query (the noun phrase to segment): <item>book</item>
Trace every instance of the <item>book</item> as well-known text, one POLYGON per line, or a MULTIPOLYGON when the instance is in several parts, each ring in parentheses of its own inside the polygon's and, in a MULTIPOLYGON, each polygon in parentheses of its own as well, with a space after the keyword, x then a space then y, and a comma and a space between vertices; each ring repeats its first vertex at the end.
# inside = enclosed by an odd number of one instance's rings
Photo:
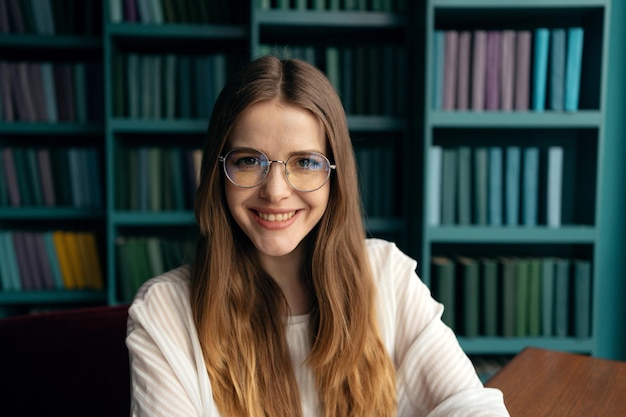
POLYGON ((15 252, 18 268, 18 272, 21 283, 21 288, 24 290, 33 290, 37 289, 35 281, 35 275, 32 269, 33 264, 31 257, 28 252, 26 237, 24 231, 16 231, 12 233, 13 247, 15 252))
POLYGON ((592 292, 591 277, 591 261, 584 259, 575 259, 574 264, 574 304, 573 308, 574 312, 574 324, 573 328, 575 337, 580 338, 587 338, 591 336, 591 296, 592 292))
POLYGON ((521 178, 521 148, 518 146, 507 146, 505 149, 505 167, 506 172, 505 185, 505 213, 506 225, 511 226, 519 225, 519 208, 520 200, 521 178))
POLYGON ((474 111, 481 111, 485 109, 485 93, 487 60, 487 32, 483 30, 475 30, 473 33, 472 58, 471 87, 471 109, 474 111))
POLYGON ((0 237, 3 241, 4 252, 2 256, 3 263, 8 271, 10 280, 12 283, 11 287, 13 291, 21 291, 23 287, 20 275, 18 262, 13 239, 13 232, 0 230, 0 237))
POLYGON ((8 253, 5 247, 5 240, 4 236, 9 233, 0 230, 0 259, 2 259, 2 262, 0 262, 0 291, 5 292, 9 292, 17 290, 13 286, 12 272, 9 265, 8 258, 8 253))
POLYGON ((441 224, 448 225, 456 224, 457 186, 458 188, 457 179, 458 179, 457 172, 458 164, 457 166, 457 148, 448 147, 443 147, 442 152, 441 197, 441 224))
POLYGON ((501 37, 500 67, 501 71, 500 82, 500 109, 504 111, 512 111, 514 107, 515 73, 515 63, 516 53, 515 49, 516 43, 516 32, 513 30, 502 30, 501 37))
POLYGON ((30 238, 33 244, 37 259, 36 263, 37 269, 37 273, 42 279, 44 289, 51 290, 56 288, 55 280, 53 274, 52 267, 44 239, 43 233, 30 233, 30 238))
POLYGON ((148 188, 147 192, 148 196, 147 207, 148 211, 161 211, 162 207, 163 174, 162 167, 163 154, 162 149, 155 146, 152 146, 146 149, 147 155, 147 164, 146 168, 147 172, 146 174, 148 179, 147 184, 148 188))
POLYGON ((515 302, 516 309, 515 314, 515 336, 520 337, 524 337, 529 335, 529 308, 530 278, 530 262, 528 258, 517 258, 515 264, 516 297, 515 302))
POLYGON ((516 268, 516 260, 510 257, 501 257, 499 261, 501 266, 502 293, 501 312, 502 321, 501 326, 501 334, 505 337, 511 337, 515 336, 517 327, 516 328, 517 298, 518 286, 516 268))
POLYGON ((535 111, 544 111, 546 102, 548 59, 550 32, 548 28, 535 28, 535 34, 533 56, 533 68, 532 109, 535 111))
POLYGON ((531 83, 530 79, 531 75, 531 56, 532 34, 530 30, 521 30, 517 32, 516 41, 515 76, 514 109, 517 111, 524 111, 529 109, 530 101, 530 91, 531 83))
POLYGON ((488 162, 488 149, 484 146, 478 146, 474 148, 474 155, 473 166, 474 170, 473 177, 474 184, 473 185, 474 214, 473 223, 477 225, 486 225, 488 221, 488 162))
POLYGON ((482 301, 481 306, 482 328, 482 335, 489 337, 494 337, 498 335, 500 313, 499 312, 500 284, 499 286, 498 264, 497 260, 493 258, 482 258, 480 261, 481 265, 482 287, 482 301))
POLYGON ((486 67, 485 96, 485 110, 501 110, 501 105, 500 101, 501 93, 501 53, 502 33, 497 30, 489 30, 487 34, 486 67))
POLYGON ((539 148, 535 146, 531 146, 523 148, 523 195, 522 199, 523 207, 522 214, 523 224, 526 226, 536 226, 538 222, 537 218, 538 214, 539 184, 539 148))
POLYGON ((579 101, 583 47, 584 29, 581 27, 570 27, 567 33, 567 50, 565 78, 564 107, 565 111, 577 111, 579 106, 579 101))
POLYGON ((77 279, 74 270, 73 259, 70 254, 69 249, 67 246, 65 236, 66 232, 58 230, 52 233, 52 236, 62 274, 64 288, 69 290, 78 288, 77 279))
POLYGON ((463 145, 458 147, 457 152, 458 152, 457 185, 457 224, 462 225, 469 225, 471 222, 471 212, 472 208, 471 193, 471 176, 472 172, 471 161, 472 156, 470 146, 463 145))
POLYGON ((39 206, 43 205, 44 201, 43 193, 40 180, 41 176, 39 170, 39 165, 35 148, 30 147, 23 150, 27 168, 27 183, 32 193, 32 205, 39 206))
POLYGON ((528 335, 532 337, 537 337, 541 335, 541 313, 542 303, 541 292, 542 288, 541 277, 541 259, 537 257, 530 257, 528 264, 528 335))
POLYGON ((551 30, 550 59, 550 80, 549 84, 550 94, 550 109, 561 112, 564 108, 565 71, 566 45, 566 33, 564 28, 555 28, 551 30))
POLYGON ((443 92, 443 110, 454 110, 456 107, 457 81, 458 73, 458 52, 459 33, 454 30, 445 30, 445 54, 444 69, 443 92))
POLYGON ((457 110, 464 111, 469 109, 470 91, 470 74, 472 45, 471 44, 471 31, 464 30, 459 33, 458 48, 458 76, 457 85, 456 108, 457 110))
POLYGON ((6 176, 6 171, 4 165, 4 159, 1 154, 1 148, 0 150, 0 207, 5 207, 9 206, 9 201, 8 188, 6 176))
POLYGON ((432 110, 439 110, 443 109, 444 83, 445 64, 446 54, 446 36, 444 30, 435 30, 433 37, 433 72, 432 95, 433 100, 432 105, 432 110))
POLYGON ((465 337, 473 338, 479 336, 480 316, 480 292, 479 269, 480 264, 475 259, 468 257, 461 256, 457 258, 457 263, 463 290, 463 298, 462 302, 463 308, 463 333, 465 337))
POLYGON ((434 281, 433 282, 433 290, 434 298, 444 306, 442 317, 442 321, 454 331, 456 327, 456 301, 455 264, 453 260, 449 258, 440 256, 434 256, 431 261, 434 281))
POLYGON ((15 164, 14 153, 12 148, 4 148, 2 151, 2 156, 4 173, 7 183, 7 187, 9 202, 10 206, 15 207, 21 206, 21 195, 18 181, 17 172, 15 164))
POLYGON ((554 319, 555 297, 555 258, 548 256, 541 258, 541 335, 544 337, 551 337, 554 333, 554 319))
POLYGON ((564 149, 560 146, 550 146, 548 149, 547 186, 546 199, 547 205, 546 222, 549 227, 561 227, 562 209, 563 167, 564 149))
POLYGON ((56 249, 54 242, 53 236, 53 232, 47 231, 42 233, 42 237, 48 257, 52 274, 55 289, 60 290, 64 289, 63 277, 59 261, 59 256, 56 249))
POLYGON ((441 221, 442 175, 442 146, 434 145, 429 148, 428 163, 429 170, 428 187, 428 211, 429 225, 434 226, 439 225, 441 221))
POLYGON ((501 226, 503 223, 503 162, 503 151, 501 147, 495 146, 490 146, 488 149, 489 170, 488 183, 488 223, 492 226, 501 226))
POLYGON ((570 315, 569 302, 570 304, 570 260, 566 258, 557 258, 556 261, 555 275, 554 300, 554 336, 561 337, 565 337, 569 335, 570 315))
POLYGON ((53 123, 58 121, 58 117, 57 100, 56 96, 53 66, 52 62, 43 62, 40 64, 41 70, 42 83, 43 91, 43 95, 45 102, 46 116, 46 120, 53 123))

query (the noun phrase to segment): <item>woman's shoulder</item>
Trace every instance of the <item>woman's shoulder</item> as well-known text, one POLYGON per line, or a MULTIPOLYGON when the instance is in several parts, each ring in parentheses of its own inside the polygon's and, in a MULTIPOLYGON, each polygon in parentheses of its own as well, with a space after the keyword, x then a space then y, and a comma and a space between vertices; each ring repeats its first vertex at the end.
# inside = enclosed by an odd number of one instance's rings
POLYGON ((185 265, 165 272, 146 281, 139 289, 134 297, 133 304, 147 302, 154 298, 188 298, 189 290, 190 269, 188 265, 185 265))
POLYGON ((375 266, 390 265, 411 267, 413 270, 417 262, 406 254, 393 242, 378 238, 370 238, 366 240, 366 246, 371 263, 375 266))

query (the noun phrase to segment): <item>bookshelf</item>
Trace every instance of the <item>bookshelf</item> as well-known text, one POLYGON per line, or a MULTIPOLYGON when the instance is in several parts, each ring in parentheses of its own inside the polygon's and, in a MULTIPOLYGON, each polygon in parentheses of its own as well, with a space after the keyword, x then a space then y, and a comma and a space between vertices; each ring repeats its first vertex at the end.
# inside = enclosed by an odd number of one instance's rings
POLYGON ((480 323, 478 334, 467 334, 471 328, 461 315, 456 316, 455 330, 465 351, 471 355, 498 354, 515 354, 528 345, 596 355, 606 355, 598 341, 607 331, 607 324, 600 320, 602 298, 614 279, 602 269, 608 260, 600 249, 603 243, 599 234, 603 211, 609 202, 600 191, 611 174, 602 169, 608 140, 606 136, 606 82, 607 78, 610 0, 549 1, 430 0, 426 6, 426 42, 425 111, 423 153, 425 157, 423 184, 425 200, 431 203, 424 204, 420 276, 436 291, 445 291, 445 283, 453 282, 457 312, 476 308, 480 323), (563 110, 563 86, 556 90, 565 77, 553 82, 552 77, 559 67, 552 55, 559 49, 548 42, 546 83, 540 85, 545 96, 538 107, 533 101, 543 93, 535 83, 542 78, 537 65, 541 60, 536 42, 540 28, 554 36, 555 29, 575 28, 582 28, 584 34, 577 106, 572 112, 563 110), (524 260, 567 259, 570 263, 565 290, 568 296, 563 307, 556 306, 553 274, 540 269, 533 279, 519 269, 513 277, 506 276, 504 264, 507 258, 523 264, 524 260), (469 284, 458 263, 458 256, 468 256, 478 264, 478 302, 462 295, 469 284), (563 156, 559 171, 561 188, 549 188, 549 147, 560 147, 563 156), (515 53, 524 49, 517 43, 501 46, 508 31, 517 42, 525 31, 531 35, 530 49, 525 60, 514 53, 503 60, 512 44, 515 53), (579 277, 573 264, 580 259, 591 264, 591 275, 586 277, 590 291, 578 290, 579 277), (497 329, 489 328, 483 317, 484 303, 494 303, 492 310, 498 313, 497 329), (534 328, 528 323, 530 311, 540 318, 559 315, 558 308, 567 315, 566 323, 554 317, 534 328), (453 271, 446 276, 440 264, 431 263, 432 256, 451 259, 453 271), (496 275, 489 275, 483 259, 495 260, 498 265, 496 275), (507 279, 516 286, 514 298, 506 298, 507 279), (539 152, 539 164, 533 167, 528 148, 539 152), (559 222, 550 224, 549 207, 556 207, 559 222), (526 82, 518 86, 515 76, 523 74, 526 67, 526 82), (531 279, 537 280, 540 290, 529 293, 531 279), (497 296, 495 300, 487 293, 489 284, 497 296), (587 323, 587 330, 579 333, 577 325, 587 323), (580 314, 581 305, 589 311, 587 317, 580 314), (487 84, 489 79, 499 80, 494 87, 487 84), (516 97, 526 98, 518 105, 516 97), (499 42, 483 39, 493 39, 494 32, 499 42), (513 64, 513 73, 505 70, 513 64))
MULTIPOLYGON (((617 204, 611 196, 623 194, 623 140, 623 95, 612 95, 608 85, 624 87, 620 77, 626 61, 617 41, 623 39, 624 6, 605 0, 435 0, 417 3, 404 0, 353 2, 338 0, 316 1, 241 0, 233 2, 155 1, 163 7, 160 14, 142 12, 138 1, 104 0, 53 0, 58 26, 55 34, 0 29, 1 62, 90 62, 101 82, 90 83, 87 120, 28 121, 0 119, 0 148, 96 148, 100 166, 101 206, 79 207, 71 204, 49 207, 0 205, 0 232, 74 230, 95 232, 105 287, 99 290, 0 291, 0 316, 27 312, 34 307, 61 308, 92 304, 123 304, 134 290, 124 286, 130 268, 120 268, 121 260, 139 246, 163 247, 165 242, 176 242, 172 257, 184 257, 194 231, 194 215, 191 209, 188 172, 181 173, 184 193, 176 205, 150 204, 150 194, 139 196, 130 170, 148 161, 151 154, 170 164, 155 172, 164 181, 170 181, 171 164, 177 160, 185 172, 204 137, 212 96, 199 97, 175 75, 175 82, 157 83, 175 68, 189 71, 188 80, 214 94, 220 79, 194 79, 208 66, 214 73, 227 72, 253 57, 269 52, 308 59, 327 73, 343 99, 360 169, 367 234, 395 241, 418 262, 418 274, 435 290, 431 256, 553 256, 591 260, 592 264, 591 334, 587 337, 519 337, 483 336, 468 338, 459 333, 462 346, 472 355, 510 355, 529 345, 614 357, 622 356, 625 342, 614 335, 613 327, 624 314, 620 306, 624 288, 612 271, 624 269, 619 260, 624 247, 623 198, 617 204), (445 111, 433 108, 435 77, 435 32, 442 30, 534 30, 541 27, 583 27, 584 38, 578 111, 445 111), (545 148, 547 143, 563 147, 567 182, 562 191, 569 204, 563 204, 560 227, 548 227, 545 214, 539 214, 537 225, 493 226, 486 224, 431 224, 430 187, 432 160, 428 157, 432 147, 512 146, 545 148), (159 65, 161 76, 140 69, 159 65), (183 161, 167 152, 178 150, 183 161), (159 102, 158 108, 137 104, 159 102)), ((151 275, 150 268, 160 268, 146 263, 136 272, 151 275)))

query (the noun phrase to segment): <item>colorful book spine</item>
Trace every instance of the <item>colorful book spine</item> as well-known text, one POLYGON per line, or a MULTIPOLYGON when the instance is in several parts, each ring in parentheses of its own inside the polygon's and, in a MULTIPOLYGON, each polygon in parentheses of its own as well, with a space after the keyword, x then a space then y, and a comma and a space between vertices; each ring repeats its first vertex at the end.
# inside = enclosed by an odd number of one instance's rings
POLYGON ((533 73, 533 85, 532 94, 533 110, 540 112, 545 110, 547 83, 548 61, 550 31, 546 28, 539 28, 535 30, 533 73))
POLYGON ((579 106, 579 102, 583 48, 584 29, 580 27, 573 27, 568 29, 567 56, 565 78, 565 102, 564 106, 565 110, 570 112, 577 111, 579 106))

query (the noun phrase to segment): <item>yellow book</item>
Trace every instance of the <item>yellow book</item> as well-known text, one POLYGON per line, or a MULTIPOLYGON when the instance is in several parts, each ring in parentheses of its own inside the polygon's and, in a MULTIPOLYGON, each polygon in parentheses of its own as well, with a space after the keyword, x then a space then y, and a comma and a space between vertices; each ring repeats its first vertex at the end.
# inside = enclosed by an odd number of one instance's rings
POLYGON ((71 265, 70 256, 66 245, 64 236, 65 232, 61 231, 53 231, 53 240, 56 250, 63 281, 65 289, 76 289, 76 279, 74 276, 74 271, 71 265))
POLYGON ((70 263, 70 267, 73 271, 75 280, 76 288, 81 289, 85 289, 88 285, 81 255, 80 243, 76 232, 64 232, 63 236, 69 257, 70 263))
POLYGON ((84 250, 83 252, 85 256, 87 272, 91 286, 95 289, 101 290, 104 286, 103 281, 101 264, 96 241, 95 234, 92 232, 82 232, 82 246, 84 250))

